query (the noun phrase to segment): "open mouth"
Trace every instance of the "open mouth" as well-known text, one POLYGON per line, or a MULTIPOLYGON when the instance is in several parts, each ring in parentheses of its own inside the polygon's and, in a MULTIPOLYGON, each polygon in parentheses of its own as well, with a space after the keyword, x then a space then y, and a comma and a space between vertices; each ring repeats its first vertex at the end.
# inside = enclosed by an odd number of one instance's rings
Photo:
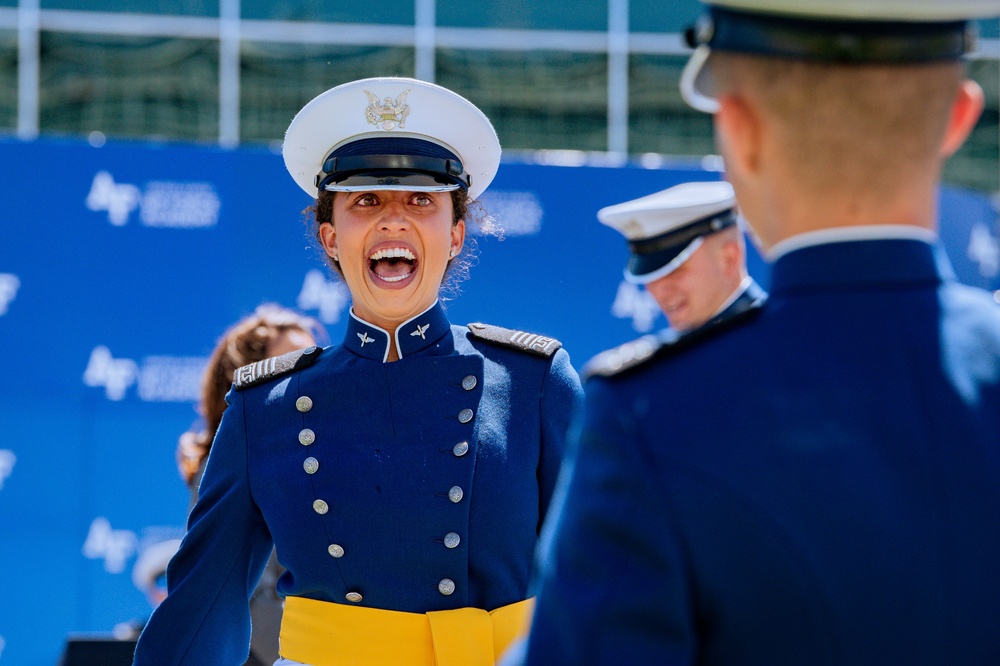
POLYGON ((369 257, 369 270, 377 279, 391 284, 401 282, 413 275, 417 264, 416 256, 409 249, 402 247, 386 247, 373 252, 369 257))

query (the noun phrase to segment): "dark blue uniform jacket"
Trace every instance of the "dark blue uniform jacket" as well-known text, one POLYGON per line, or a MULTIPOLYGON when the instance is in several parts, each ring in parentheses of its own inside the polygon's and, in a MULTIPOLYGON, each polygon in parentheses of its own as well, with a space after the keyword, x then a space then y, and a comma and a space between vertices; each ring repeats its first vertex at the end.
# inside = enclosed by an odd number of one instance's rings
POLYGON ((785 254, 773 266, 770 300, 756 315, 675 352, 665 349, 630 371, 588 379, 582 432, 567 456, 567 485, 561 483, 540 545, 543 569, 527 664, 709 664, 730 665, 1000 664, 1000 308, 989 293, 955 284, 938 265, 936 247, 916 240, 877 240, 813 246, 785 254))
POLYGON ((243 664, 250 639, 248 602, 274 543, 279 561, 287 570, 277 583, 279 594, 399 611, 423 612, 472 606, 490 610, 525 598, 539 525, 549 503, 563 450, 566 428, 583 391, 564 349, 545 356, 472 337, 466 327, 451 326, 438 304, 397 330, 401 360, 384 364, 389 334, 352 316, 343 344, 323 351, 313 365, 242 390, 229 391, 229 405, 213 445, 187 534, 168 571, 169 596, 155 611, 139 642, 135 664, 243 664))

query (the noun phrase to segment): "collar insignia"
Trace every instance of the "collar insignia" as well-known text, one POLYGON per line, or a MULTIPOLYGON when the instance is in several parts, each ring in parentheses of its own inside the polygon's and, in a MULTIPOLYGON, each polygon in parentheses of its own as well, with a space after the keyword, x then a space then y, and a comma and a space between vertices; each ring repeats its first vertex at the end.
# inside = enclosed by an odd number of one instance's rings
POLYGON ((419 336, 423 341, 425 338, 425 333, 429 327, 429 324, 425 324, 423 327, 418 324, 415 330, 410 333, 411 336, 419 336))
POLYGON ((361 342, 362 349, 366 343, 374 342, 375 340, 367 336, 367 332, 361 332, 357 334, 361 342))
POLYGON ((381 103, 377 95, 369 91, 365 90, 369 103, 365 110, 367 122, 389 132, 397 127, 405 128, 405 120, 411 111, 406 103, 406 99, 410 90, 403 91, 394 101, 388 95, 381 103))

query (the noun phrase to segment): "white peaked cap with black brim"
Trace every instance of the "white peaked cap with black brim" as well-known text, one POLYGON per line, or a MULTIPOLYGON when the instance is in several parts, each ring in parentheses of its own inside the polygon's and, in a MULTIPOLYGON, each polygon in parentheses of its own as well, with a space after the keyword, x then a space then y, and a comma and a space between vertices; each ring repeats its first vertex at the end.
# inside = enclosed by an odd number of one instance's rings
POLYGON ((628 241, 630 254, 625 271, 625 279, 634 284, 647 284, 672 273, 686 261, 701 245, 707 236, 737 223, 736 202, 733 188, 727 181, 685 183, 633 200, 603 208, 596 213, 599 221, 621 233, 628 241))
POLYGON ((286 132, 282 152, 286 167, 296 183, 314 199, 320 190, 341 191, 396 190, 441 192, 465 188, 473 200, 482 194, 495 176, 499 166, 501 150, 495 130, 487 117, 473 104, 460 95, 440 86, 416 79, 388 77, 357 80, 328 90, 307 103, 294 118, 286 132))
POLYGON ((740 53, 800 60, 849 64, 910 64, 958 60, 976 48, 972 20, 1000 16, 1000 0, 704 0, 708 11, 687 34, 688 44, 695 49, 682 74, 680 88, 685 101, 696 110, 714 114, 718 108, 709 60, 712 51, 740 53))

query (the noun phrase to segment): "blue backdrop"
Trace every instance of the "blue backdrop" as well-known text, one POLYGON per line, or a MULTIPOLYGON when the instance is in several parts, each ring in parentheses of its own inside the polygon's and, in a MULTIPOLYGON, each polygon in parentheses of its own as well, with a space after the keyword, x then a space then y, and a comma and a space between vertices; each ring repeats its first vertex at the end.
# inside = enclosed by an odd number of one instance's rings
MULTIPOLYGON (((173 462, 177 437, 194 422, 200 372, 217 337, 225 328, 266 300, 301 309, 325 323, 333 341, 340 341, 347 304, 345 288, 331 279, 310 243, 300 211, 310 202, 285 173, 280 156, 265 150, 226 151, 197 146, 46 142, 0 142, 0 339, 8 350, 0 380, 0 664, 54 665, 70 632, 110 632, 117 623, 145 619, 151 607, 131 578, 137 562, 154 544, 181 536, 189 498, 173 462)), ((627 250, 621 236, 596 222, 597 209, 689 180, 717 180, 721 175, 694 162, 649 168, 566 167, 506 161, 484 201, 506 230, 504 239, 478 236, 479 262, 448 307, 453 322, 486 321, 561 338, 578 366, 599 351, 665 324, 651 297, 620 280, 627 250)), ((942 237, 961 280, 992 289, 1000 289, 1000 251, 996 212, 988 197, 947 189, 942 194, 942 237)), ((751 252, 750 270, 766 287, 767 267, 751 252)))

